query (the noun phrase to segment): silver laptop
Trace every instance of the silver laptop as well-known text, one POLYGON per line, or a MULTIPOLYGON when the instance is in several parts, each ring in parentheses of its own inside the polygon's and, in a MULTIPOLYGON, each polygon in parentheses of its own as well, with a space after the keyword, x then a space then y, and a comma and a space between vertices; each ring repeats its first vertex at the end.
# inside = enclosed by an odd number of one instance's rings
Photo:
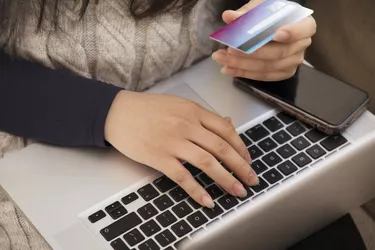
POLYGON ((175 94, 191 99, 223 116, 231 117, 254 159, 253 167, 260 176, 260 185, 248 189, 248 198, 238 199, 228 195, 206 175, 192 166, 185 165, 215 199, 215 209, 202 208, 190 199, 184 191, 160 173, 131 161, 113 150, 79 149, 69 149, 40 144, 34 144, 20 151, 8 154, 0 162, 0 183, 7 193, 46 240, 54 250, 117 250, 138 249, 142 250, 171 249, 285 249, 353 209, 375 197, 375 117, 367 112, 341 136, 328 137, 285 115, 235 87, 232 82, 232 78, 221 75, 217 64, 208 59, 190 69, 178 74, 154 88, 151 92, 175 94))

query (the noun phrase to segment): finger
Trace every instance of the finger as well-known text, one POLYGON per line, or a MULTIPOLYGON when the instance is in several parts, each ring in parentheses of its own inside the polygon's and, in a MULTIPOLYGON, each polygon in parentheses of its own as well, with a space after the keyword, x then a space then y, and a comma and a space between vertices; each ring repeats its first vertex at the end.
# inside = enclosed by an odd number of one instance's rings
POLYGON ((236 11, 230 10, 224 12, 222 17, 223 17, 224 22, 229 23, 233 22, 235 20, 244 14, 257 6, 265 0, 252 0, 248 3, 246 4, 236 11))
POLYGON ((302 64, 304 59, 304 52, 299 53, 282 59, 276 60, 261 60, 243 57, 237 57, 229 55, 224 60, 218 59, 217 61, 222 64, 226 66, 231 68, 235 68, 250 71, 270 72, 279 71, 283 71, 295 67, 295 68, 302 64))
POLYGON ((293 42, 308 38, 311 38, 316 32, 317 27, 315 19, 312 17, 307 17, 301 21, 293 24, 287 25, 281 28, 276 32, 275 36, 274 41, 281 42, 293 42))
MULTIPOLYGON (((272 42, 257 50, 249 55, 240 52, 232 48, 228 48, 226 53, 230 56, 250 58, 260 60, 268 60, 272 61, 289 57, 298 53, 306 50, 310 46, 312 41, 310 37, 293 43, 282 43, 272 42)), ((212 55, 212 59, 216 60, 218 55, 221 56, 225 53, 225 50, 219 50, 212 55)))
POLYGON ((194 178, 191 174, 176 158, 171 158, 166 161, 161 163, 161 168, 158 168, 169 178, 185 190, 186 193, 202 206, 210 208, 214 208, 214 203, 211 197, 207 192, 194 178))
MULTIPOLYGON (((255 173, 249 164, 249 160, 245 160, 230 144, 217 135, 203 128, 198 127, 190 134, 188 139, 217 158, 224 162, 224 164, 236 174, 244 184, 245 183, 250 186, 257 185, 259 181, 255 173)), ((245 150, 248 151, 246 148, 245 146, 245 150)), ((223 184, 217 182, 221 185, 223 184)))
POLYGON ((175 152, 177 158, 184 160, 188 162, 194 166, 200 169, 204 172, 219 185, 224 189, 230 194, 234 196, 243 197, 247 197, 247 192, 243 185, 220 164, 213 155, 191 142, 186 141, 186 145, 182 146, 185 150, 181 151, 181 150, 175 152))
POLYGON ((290 69, 287 71, 266 72, 254 71, 248 71, 240 69, 227 67, 226 66, 220 71, 224 74, 229 75, 234 77, 238 77, 267 82, 278 81, 284 80, 290 78, 294 75, 295 75, 297 68, 290 69))
POLYGON ((211 112, 204 110, 202 110, 199 116, 202 126, 220 137, 225 141, 228 142, 231 147, 249 163, 251 162, 251 158, 245 145, 237 133, 235 128, 234 128, 233 124, 227 122, 221 117, 211 112))

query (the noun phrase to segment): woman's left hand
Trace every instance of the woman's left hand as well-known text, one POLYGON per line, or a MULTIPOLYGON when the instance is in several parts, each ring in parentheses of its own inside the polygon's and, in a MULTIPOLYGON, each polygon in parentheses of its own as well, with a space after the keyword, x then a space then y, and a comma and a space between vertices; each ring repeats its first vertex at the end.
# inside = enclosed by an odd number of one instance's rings
MULTIPOLYGON (((240 77, 262 81, 277 81, 287 79, 291 77, 295 74, 298 67, 303 63, 305 51, 311 44, 313 35, 315 34, 317 26, 313 17, 308 17, 297 23, 291 24, 283 27, 278 30, 273 41, 264 46, 253 53, 249 55, 231 48, 219 50, 212 55, 214 60, 223 65, 221 73, 236 77, 240 77)), ((223 13, 223 18, 226 23, 230 23, 242 15, 262 2, 262 0, 253 0, 236 11, 227 11, 223 13)))

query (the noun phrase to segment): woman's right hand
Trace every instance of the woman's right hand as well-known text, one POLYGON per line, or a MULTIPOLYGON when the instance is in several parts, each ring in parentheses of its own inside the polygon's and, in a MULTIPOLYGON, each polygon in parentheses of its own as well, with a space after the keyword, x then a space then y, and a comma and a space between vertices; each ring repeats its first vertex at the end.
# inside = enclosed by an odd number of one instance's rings
POLYGON ((151 94, 120 91, 113 102, 107 117, 105 128, 105 138, 109 143, 126 156, 138 162, 154 168, 163 173, 180 186, 197 202, 203 206, 212 208, 214 204, 212 199, 206 191, 182 165, 180 161, 185 161, 202 170, 218 184, 233 196, 244 197, 247 193, 240 181, 233 177, 216 159, 220 159, 243 183, 250 186, 259 184, 258 178, 250 166, 251 159, 247 149, 232 124, 225 119, 203 108, 197 104, 188 100, 173 96, 158 94, 151 94))

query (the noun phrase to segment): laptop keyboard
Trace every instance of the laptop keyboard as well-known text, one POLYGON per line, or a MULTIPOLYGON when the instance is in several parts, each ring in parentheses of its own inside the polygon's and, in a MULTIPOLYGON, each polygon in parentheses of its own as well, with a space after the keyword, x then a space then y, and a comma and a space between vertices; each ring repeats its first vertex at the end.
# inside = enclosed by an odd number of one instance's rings
POLYGON ((189 240, 195 236, 197 232, 207 230, 212 225, 240 206, 273 187, 321 158, 347 143, 347 139, 340 135, 329 137, 283 113, 279 114, 239 135, 246 145, 253 160, 252 167, 259 177, 259 185, 252 187, 245 186, 248 193, 247 197, 241 198, 231 196, 220 187, 208 176, 200 170, 189 164, 185 164, 185 166, 214 199, 215 205, 214 209, 202 207, 197 203, 180 187, 167 177, 163 176, 125 196, 120 200, 110 204, 88 217, 89 222, 94 224, 108 216, 112 218, 113 222, 100 230, 100 234, 114 250, 127 250, 131 249, 150 250, 166 249, 170 250, 177 249, 182 240, 189 240), (138 200, 142 199, 145 204, 129 212, 127 207, 138 200))

